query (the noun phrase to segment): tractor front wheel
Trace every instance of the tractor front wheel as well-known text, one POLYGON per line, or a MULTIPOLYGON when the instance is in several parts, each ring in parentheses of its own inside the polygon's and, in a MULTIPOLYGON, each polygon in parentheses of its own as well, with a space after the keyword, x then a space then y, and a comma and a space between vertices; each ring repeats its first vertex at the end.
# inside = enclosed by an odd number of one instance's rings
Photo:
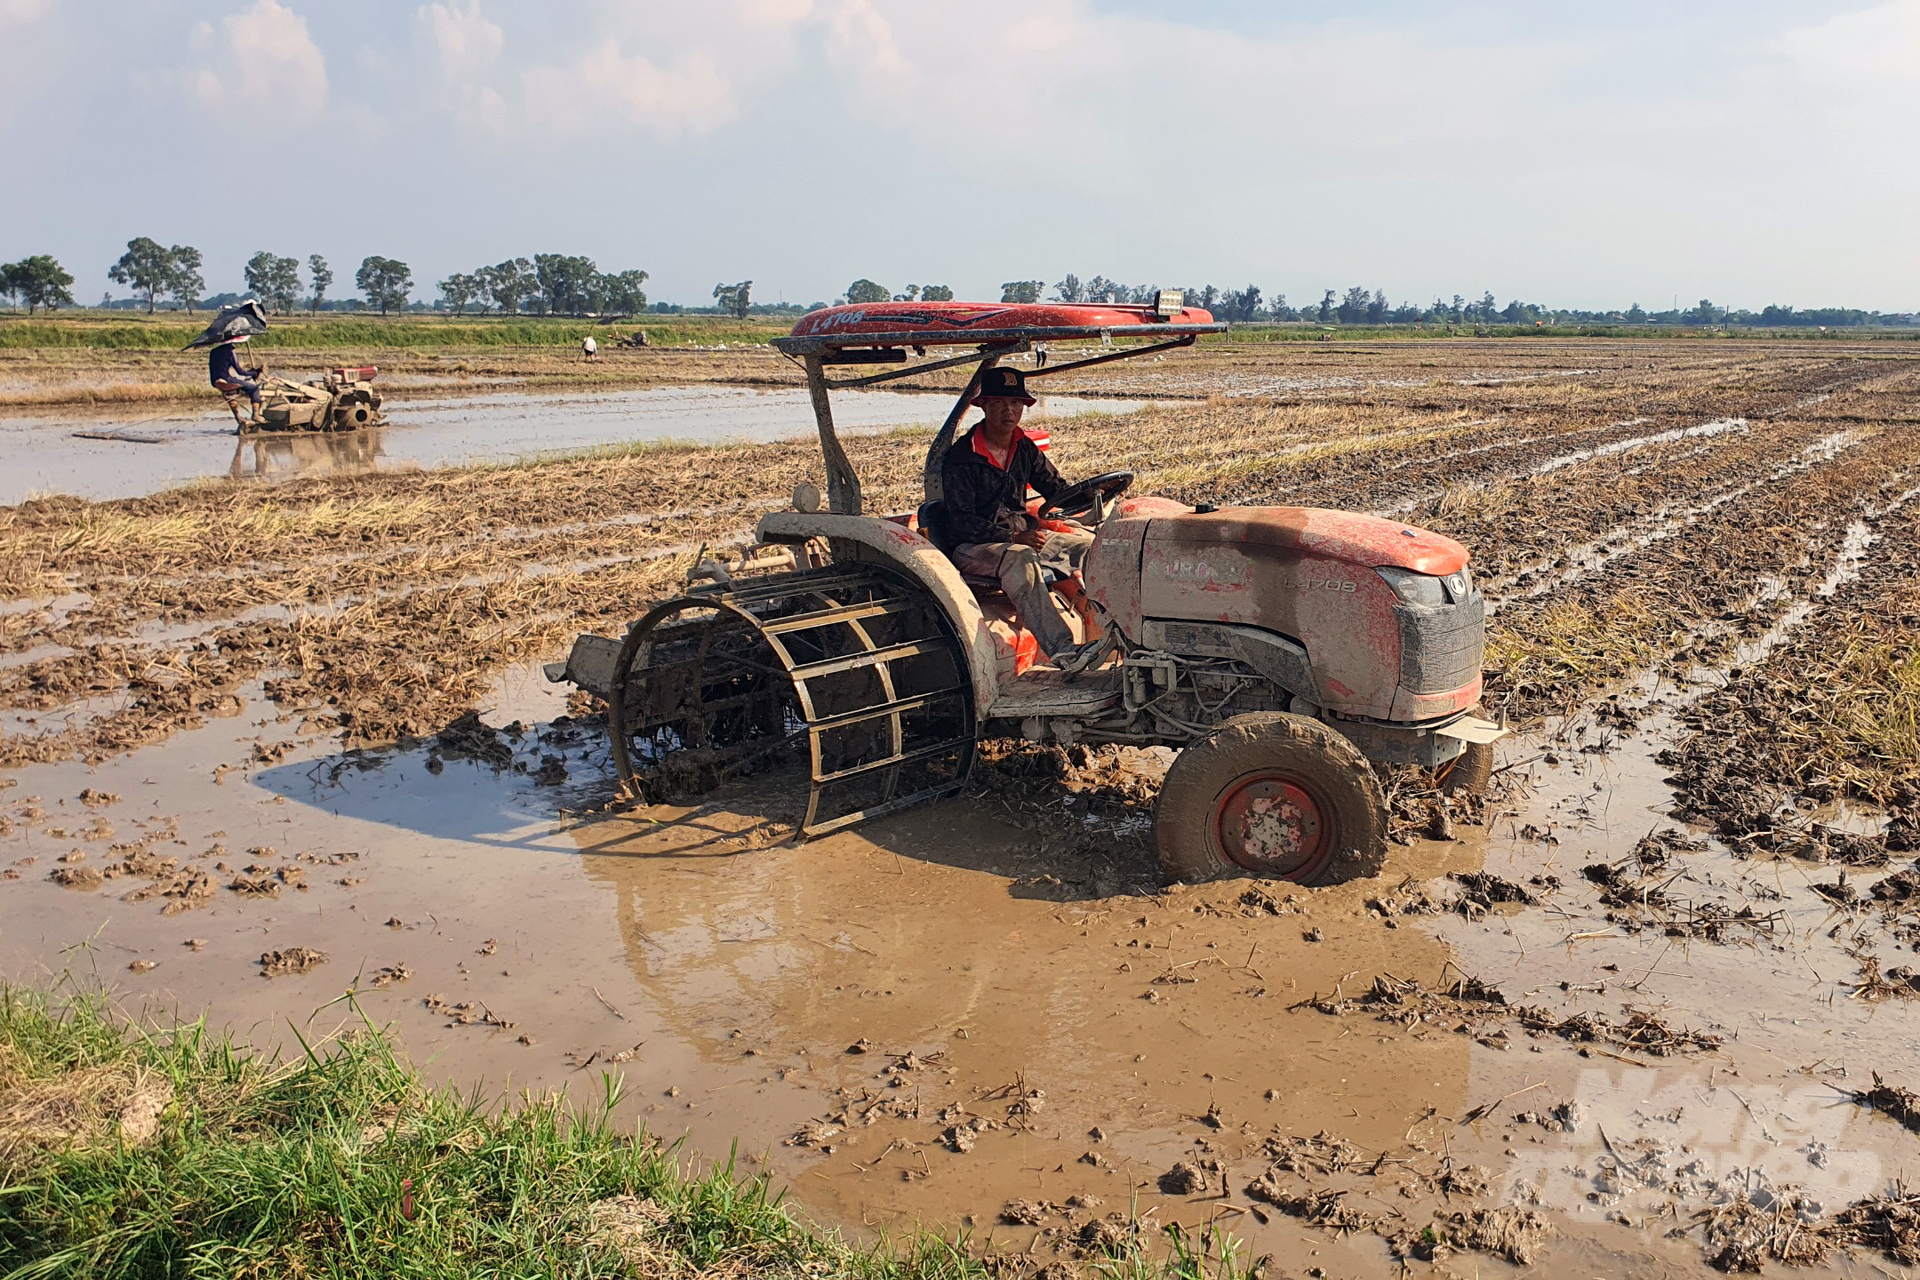
POLYGON ((1349 739, 1321 722, 1292 714, 1265 712, 1234 717, 1180 752, 1169 770, 1155 809, 1155 836, 1162 869, 1171 879, 1194 881, 1241 871, 1318 886, 1377 874, 1384 863, 1386 848, 1383 794, 1371 764, 1349 739))

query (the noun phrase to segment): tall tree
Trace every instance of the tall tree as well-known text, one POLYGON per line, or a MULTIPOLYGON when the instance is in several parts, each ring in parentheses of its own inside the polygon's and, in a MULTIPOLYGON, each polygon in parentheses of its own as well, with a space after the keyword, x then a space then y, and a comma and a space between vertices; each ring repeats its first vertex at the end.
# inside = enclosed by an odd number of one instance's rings
POLYGON ((167 291, 189 313, 193 312, 206 288, 201 274, 202 256, 198 249, 190 246, 174 245, 168 251, 170 266, 167 291))
POLYGON ((0 268, 0 289, 26 303, 30 316, 35 310, 75 304, 70 289, 75 279, 51 255, 35 255, 0 268))
POLYGON ((168 250, 152 238, 141 236, 128 241, 126 253, 109 269, 109 278, 115 282, 131 286, 138 293, 144 293, 150 314, 155 311, 157 296, 167 290, 171 278, 172 260, 168 250))
POLYGON ((1003 282, 1001 303, 1022 304, 1038 303, 1045 282, 1038 280, 1003 282))
POLYGON ((1260 308, 1262 291, 1257 286, 1249 284, 1244 290, 1226 293, 1222 299, 1222 315, 1230 321, 1246 322, 1254 319, 1260 308))
POLYGON ((1076 274, 1068 273, 1062 281, 1058 282, 1055 286, 1057 300, 1064 303, 1077 304, 1087 302, 1087 291, 1076 274))
POLYGON ((271 310, 284 313, 292 309, 299 291, 298 260, 290 257, 281 257, 264 250, 255 253, 246 265, 244 272, 247 288, 271 310))
POLYGON ((920 300, 929 302, 953 300, 953 292, 951 287, 943 285, 930 285, 922 287, 920 300))
POLYGON ((334 276, 326 260, 320 254, 312 254, 307 261, 313 284, 313 290, 310 307, 310 311, 316 313, 321 305, 327 290, 333 282, 334 276))
POLYGON ((1371 299, 1370 293, 1363 288, 1355 286, 1348 289, 1337 309, 1337 316, 1341 324, 1355 324, 1364 322, 1371 299))
POLYGON ((479 280, 473 274, 455 273, 439 282, 439 287, 445 306, 456 315, 461 314, 477 300, 484 298, 484 289, 479 280))
POLYGON ((650 274, 643 270, 631 269, 622 272, 605 274, 601 278, 602 291, 601 306, 607 312, 628 315, 636 314, 646 308, 647 298, 643 287, 650 274))
POLYGON ((865 304, 882 303, 891 300, 891 293, 886 287, 866 278, 862 278, 855 281, 848 287, 846 296, 848 304, 865 304))
POLYGON ((412 284, 410 268, 405 263, 379 256, 368 256, 362 263, 356 274, 356 284, 368 301, 377 306, 383 316, 405 306, 412 284))
POLYGON ((534 270, 539 289, 538 300, 546 311, 557 314, 583 314, 596 308, 600 291, 597 267, 591 259, 583 256, 551 254, 540 254, 533 257, 534 270))
POLYGON ((1330 323, 1334 316, 1336 305, 1336 292, 1332 289, 1326 289, 1317 309, 1317 320, 1322 324, 1330 323))
POLYGON ((494 305, 507 314, 518 314, 522 304, 538 288, 531 261, 524 258, 508 259, 494 266, 480 269, 476 274, 481 278, 494 305))
POLYGON ((723 310, 739 319, 744 319, 748 316, 751 305, 751 279, 732 284, 716 284, 712 296, 723 310))

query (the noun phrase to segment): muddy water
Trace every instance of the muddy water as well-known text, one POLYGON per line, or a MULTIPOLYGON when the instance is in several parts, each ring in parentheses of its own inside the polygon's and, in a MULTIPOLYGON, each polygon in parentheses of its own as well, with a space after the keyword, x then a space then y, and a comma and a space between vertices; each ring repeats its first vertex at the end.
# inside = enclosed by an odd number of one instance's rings
MULTIPOLYGON (((1247 1200, 1263 1139, 1328 1131, 1396 1163, 1451 1158, 1491 1169, 1496 1197, 1530 1199, 1560 1224, 1546 1274, 1692 1274, 1704 1269, 1659 1196, 1595 1190, 1603 1153, 1650 1141, 1722 1177, 1800 1184, 1831 1205, 1875 1189, 1912 1157, 1912 1137, 1843 1099, 1873 1069, 1905 1069, 1916 1029, 1906 1007, 1853 1005, 1819 899, 1793 892, 1794 866, 1740 864, 1717 850, 1682 857, 1699 893, 1736 893, 1782 919, 1752 946, 1624 933, 1584 891, 1579 866, 1621 856, 1662 817, 1657 725, 1602 757, 1578 751, 1595 726, 1502 745, 1530 782, 1483 834, 1396 849, 1382 880, 1242 902, 1248 880, 1154 894, 1100 860, 1100 833, 1070 816, 1029 830, 989 800, 952 800, 798 848, 766 844, 764 826, 794 813, 799 790, 778 778, 714 796, 707 805, 585 821, 569 816, 606 796, 605 755, 594 736, 550 728, 564 707, 555 689, 522 670, 485 711, 488 724, 524 723, 495 767, 422 749, 342 756, 263 705, 95 769, 70 764, 17 770, 0 794, 0 862, 22 876, 0 884, 0 963, 9 975, 95 971, 139 1006, 198 1014, 268 1044, 342 1025, 346 990, 370 1019, 395 1025, 430 1076, 467 1086, 561 1088, 595 1098, 606 1070, 624 1080, 623 1115, 717 1157, 737 1142, 747 1167, 769 1167, 809 1214, 860 1233, 921 1223, 1024 1250, 1037 1232, 998 1221, 1008 1200, 1098 1199, 1098 1211, 1152 1210, 1158 1222, 1217 1223, 1288 1268, 1360 1276, 1396 1273, 1379 1236, 1333 1237, 1247 1200), (1394 1023, 1297 1007, 1308 995, 1361 992, 1381 972, 1439 987, 1456 966, 1502 988, 1510 1002, 1619 1017, 1627 1005, 1727 1037, 1718 1054, 1660 1059, 1514 1034, 1484 1042, 1446 1025, 1394 1023), (82 893, 44 878, 70 849, 105 867, 111 845, 154 835, 153 852, 206 866, 221 886, 248 868, 299 867, 309 888, 249 899, 222 888, 207 907, 163 916, 159 901, 122 902, 134 878, 82 893), (1370 898, 1482 865, 1516 881, 1558 876, 1541 906, 1475 916, 1380 916, 1370 898), (305 976, 260 977, 262 951, 313 946, 330 958, 305 976), (1159 1179, 1179 1160, 1220 1166, 1206 1191, 1173 1195, 1159 1179), (1585 1117, 1572 1133, 1517 1118, 1567 1101, 1585 1117), (469 1026, 426 1008, 428 996, 473 1004, 469 1026), (556 759, 572 777, 542 786, 534 775, 556 759), (409 979, 375 988, 379 969, 404 965, 409 979), (119 797, 94 808, 77 799, 85 787, 119 797)), ((1432 1212, 1381 1187, 1362 1207, 1417 1229, 1432 1212)))
MULTIPOLYGON (((637 442, 765 441, 808 436, 814 427, 806 392, 703 385, 551 396, 515 392, 388 402, 388 427, 349 434, 290 434, 239 440, 225 411, 65 415, 0 418, 0 457, 8 464, 0 482, 0 507, 32 496, 63 493, 96 499, 136 496, 196 480, 262 480, 299 475, 461 465, 637 442), (125 438, 107 441, 74 436, 75 431, 118 434, 125 438)), ((950 395, 871 391, 840 396, 835 403, 836 425, 848 433, 940 424, 952 406, 950 395)), ((1133 412, 1143 401, 1053 395, 1038 398, 1032 418, 1133 412)))

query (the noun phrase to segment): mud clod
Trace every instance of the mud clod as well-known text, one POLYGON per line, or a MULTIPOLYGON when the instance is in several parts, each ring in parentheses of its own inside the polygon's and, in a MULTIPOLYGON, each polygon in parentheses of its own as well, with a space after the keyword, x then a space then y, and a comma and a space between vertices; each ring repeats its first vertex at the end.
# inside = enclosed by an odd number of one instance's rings
POLYGON ((1171 1195, 1192 1196, 1206 1193, 1210 1188, 1210 1180, 1207 1172, 1194 1163, 1181 1160, 1159 1176, 1158 1186, 1163 1193, 1171 1195))
POLYGON ((476 1001, 449 1002, 444 995, 435 993, 422 998, 422 1005, 431 1012, 448 1018, 451 1025, 485 1025, 504 1030, 512 1028, 515 1024, 496 1015, 484 1003, 476 1001))
POLYGON ((104 883, 105 877, 100 869, 86 866, 64 866, 56 868, 49 873, 49 879, 65 888, 81 891, 91 891, 99 889, 104 883))
POLYGON ((411 969, 403 963, 384 967, 375 972, 369 984, 376 989, 383 989, 406 981, 413 976, 411 969))
POLYGON ((303 946, 263 952, 258 961, 265 977, 274 977, 289 974, 303 974, 329 960, 325 954, 303 946))
POLYGON ((1533 1210, 1508 1205, 1489 1209, 1475 1209, 1449 1215, 1441 1221, 1438 1234, 1457 1248, 1496 1254, 1517 1267, 1533 1264, 1541 1244, 1554 1230, 1550 1223, 1533 1210))

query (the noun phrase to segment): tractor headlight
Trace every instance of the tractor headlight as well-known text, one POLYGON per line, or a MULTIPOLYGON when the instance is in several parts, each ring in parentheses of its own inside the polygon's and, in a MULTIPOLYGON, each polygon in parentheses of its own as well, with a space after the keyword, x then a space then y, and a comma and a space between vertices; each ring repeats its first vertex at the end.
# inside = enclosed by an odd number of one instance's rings
POLYGON ((1380 567, 1375 570, 1401 599, 1407 603, 1430 607, 1443 607, 1449 602, 1442 578, 1395 567, 1380 567))
POLYGON ((1469 569, 1464 566, 1459 570, 1445 576, 1443 581, 1450 598, 1455 604, 1464 603, 1470 599, 1473 589, 1473 583, 1469 569))

